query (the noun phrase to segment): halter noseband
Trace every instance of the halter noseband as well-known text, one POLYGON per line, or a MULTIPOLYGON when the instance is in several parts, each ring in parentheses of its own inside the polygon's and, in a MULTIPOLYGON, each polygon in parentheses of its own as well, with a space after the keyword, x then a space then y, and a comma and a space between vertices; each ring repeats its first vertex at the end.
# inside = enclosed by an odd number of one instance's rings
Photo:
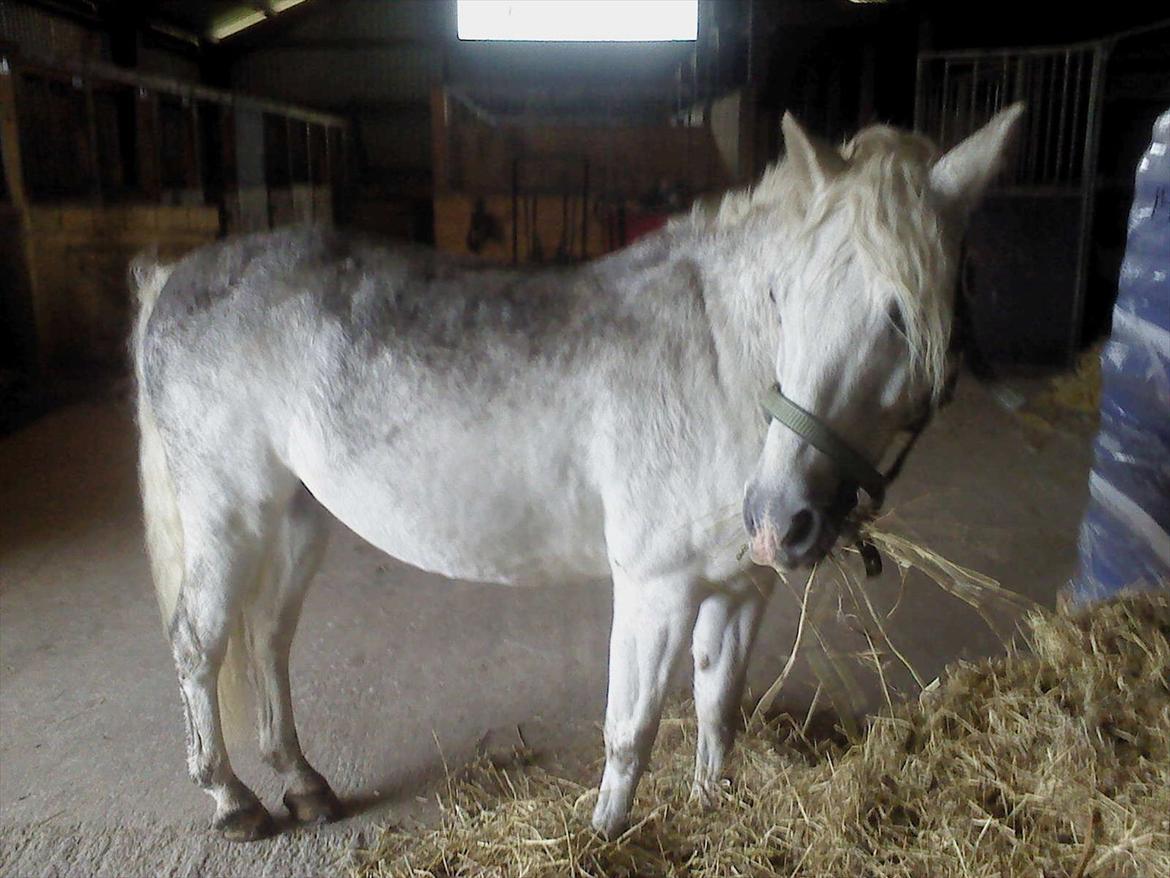
MULTIPOLYGON (((900 473, 905 461, 933 414, 930 410, 906 429, 911 436, 899 452, 889 470, 884 474, 818 418, 801 407, 783 394, 778 385, 774 385, 762 396, 761 403, 767 416, 785 425, 810 445, 825 454, 849 480, 865 491, 870 496, 873 511, 881 507, 888 486, 900 473)), ((875 576, 881 572, 881 560, 875 546, 861 538, 857 546, 865 564, 868 575, 875 576)))
POLYGON ((867 460, 820 420, 784 395, 778 385, 773 385, 763 396, 761 403, 767 415, 786 426, 809 444, 829 457, 846 476, 866 491, 877 507, 883 503, 888 479, 867 460))

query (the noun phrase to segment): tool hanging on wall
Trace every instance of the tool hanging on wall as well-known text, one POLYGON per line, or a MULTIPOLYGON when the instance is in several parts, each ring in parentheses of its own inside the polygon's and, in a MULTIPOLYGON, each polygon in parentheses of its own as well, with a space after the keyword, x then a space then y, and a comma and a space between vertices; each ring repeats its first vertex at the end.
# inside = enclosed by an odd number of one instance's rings
POLYGON ((570 209, 571 197, 567 192, 562 197, 561 237, 555 255, 555 262, 567 264, 575 260, 573 249, 575 239, 574 216, 570 209))
POLYGON ((546 259, 561 264, 568 264, 588 258, 589 190, 589 166, 587 160, 564 156, 529 156, 512 160, 512 263, 518 265, 521 261, 544 263, 546 259), (555 228, 555 220, 547 221, 545 228, 541 229, 539 212, 541 199, 552 201, 559 194, 561 198, 560 228, 555 228), (557 234, 557 244, 551 253, 546 253, 542 234, 549 238, 557 234), (574 178, 572 165, 579 165, 581 175, 579 185, 574 178))
POLYGON ((538 217, 539 195, 533 194, 530 199, 531 218, 529 224, 530 237, 528 258, 530 262, 539 263, 544 262, 544 252, 538 229, 538 217))
POLYGON ((471 253, 479 253, 485 245, 493 241, 503 242, 503 229, 500 219, 487 211, 484 197, 478 197, 476 201, 469 221, 469 225, 466 237, 466 246, 471 253))

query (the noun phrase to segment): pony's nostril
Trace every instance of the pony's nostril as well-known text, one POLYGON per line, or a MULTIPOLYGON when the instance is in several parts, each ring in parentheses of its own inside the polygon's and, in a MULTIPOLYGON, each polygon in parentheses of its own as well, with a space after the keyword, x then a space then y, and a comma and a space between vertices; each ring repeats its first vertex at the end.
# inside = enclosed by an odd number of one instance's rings
POLYGON ((752 503, 750 501, 743 503, 743 519, 746 531, 750 537, 754 537, 758 529, 758 524, 752 503))
POLYGON ((810 510, 804 509, 794 515, 789 530, 783 540, 784 548, 792 549, 802 545, 806 542, 812 533, 815 521, 813 514, 810 510))

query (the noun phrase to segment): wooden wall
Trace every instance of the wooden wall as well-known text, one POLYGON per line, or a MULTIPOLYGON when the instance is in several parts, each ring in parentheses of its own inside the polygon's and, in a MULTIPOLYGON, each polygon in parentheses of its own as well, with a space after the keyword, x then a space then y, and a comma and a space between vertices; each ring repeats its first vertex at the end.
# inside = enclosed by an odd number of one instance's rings
POLYGON ((623 246, 625 217, 637 206, 624 203, 588 201, 589 217, 584 216, 580 196, 538 195, 521 198, 514 216, 511 195, 478 196, 457 192, 449 192, 435 197, 435 244, 438 249, 450 252, 472 253, 490 261, 505 263, 515 260, 522 263, 572 261, 599 256, 623 246), (473 233, 473 216, 486 214, 489 220, 475 223, 477 231, 473 233))
POLYGON ((750 128, 751 114, 739 109, 747 102, 742 92, 733 92, 710 107, 696 108, 688 124, 614 125, 543 121, 538 117, 491 117, 458 96, 437 88, 432 95, 435 242, 438 249, 475 254, 494 261, 523 263, 569 261, 595 257, 626 245, 636 236, 631 232, 661 225, 667 215, 687 209, 695 198, 722 192, 752 172, 751 139, 741 134, 750 128))
POLYGON ((0 55, 0 292, 3 296, 0 367, 46 378, 123 371, 133 306, 127 278, 129 263, 139 251, 155 249, 163 259, 174 259, 228 231, 252 231, 289 223, 334 221, 334 195, 344 182, 345 136, 341 119, 95 64, 71 68, 0 55))
POLYGON ((118 370, 124 366, 132 314, 132 296, 128 281, 128 267, 135 254, 155 247, 162 259, 175 259, 197 246, 216 240, 220 229, 219 211, 214 207, 125 206, 121 207, 72 206, 56 208, 33 207, 26 212, 20 265, 6 264, 2 270, 22 273, 27 280, 28 302, 25 309, 31 317, 35 336, 36 369, 43 373, 118 370))
POLYGON ((435 127, 435 192, 459 191, 477 194, 510 193, 515 175, 520 189, 558 194, 588 189, 592 194, 633 199, 661 186, 681 187, 694 194, 722 189, 735 182, 734 169, 725 160, 709 125, 646 124, 641 126, 572 124, 534 120, 504 121, 494 124, 477 118, 456 99, 441 94, 436 98, 435 127))

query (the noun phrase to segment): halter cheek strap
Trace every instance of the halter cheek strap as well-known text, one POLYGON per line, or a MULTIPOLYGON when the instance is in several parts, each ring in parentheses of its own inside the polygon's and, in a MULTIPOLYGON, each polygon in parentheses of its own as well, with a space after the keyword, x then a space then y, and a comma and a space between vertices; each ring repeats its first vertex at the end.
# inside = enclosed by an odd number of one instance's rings
MULTIPOLYGON (((859 485, 871 498, 875 507, 881 507, 889 479, 821 421, 788 398, 775 385, 764 393, 761 403, 767 415, 783 424, 834 462, 844 474, 859 485)), ((896 468, 900 469, 901 458, 896 468)))

